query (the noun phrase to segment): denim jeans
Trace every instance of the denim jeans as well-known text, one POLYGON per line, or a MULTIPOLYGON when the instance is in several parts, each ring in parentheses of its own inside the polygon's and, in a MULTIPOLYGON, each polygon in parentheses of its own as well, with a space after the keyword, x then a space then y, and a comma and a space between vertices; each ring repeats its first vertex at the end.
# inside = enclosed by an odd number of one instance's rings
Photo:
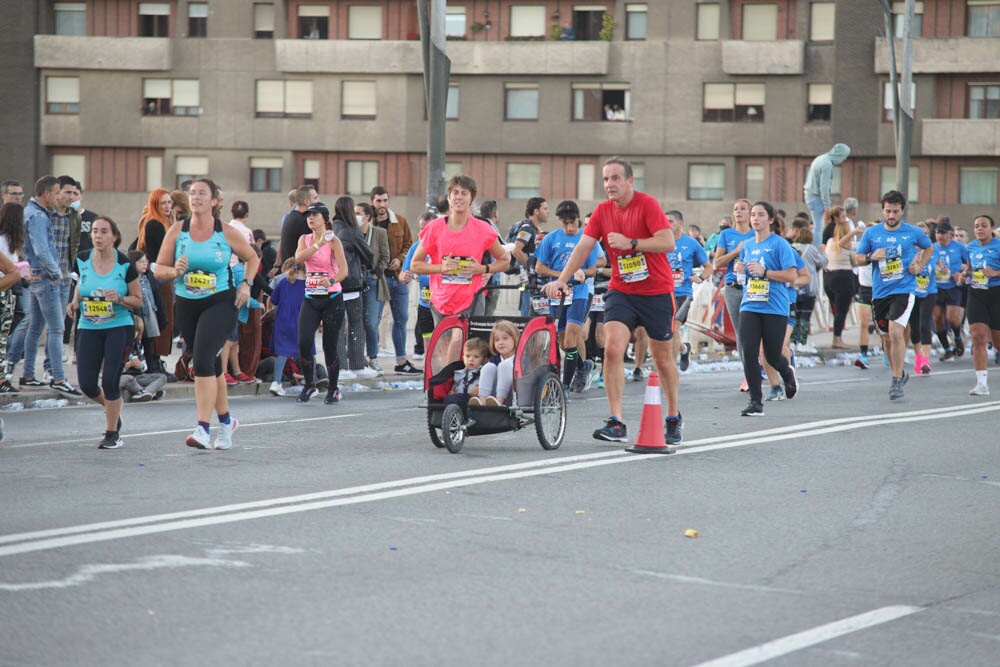
POLYGON ((24 315, 11 332, 8 340, 7 355, 7 360, 8 364, 15 364, 21 361, 24 357, 24 343, 28 325, 28 320, 29 304, 30 298, 28 289, 18 287, 17 308, 24 315))
POLYGON ((378 300, 378 280, 368 274, 366 281, 368 288, 362 295, 364 306, 364 321, 366 353, 369 358, 377 358, 379 350, 379 327, 385 303, 378 300))
POLYGON ((409 284, 400 283, 395 277, 387 275, 386 279, 388 284, 390 295, 389 303, 393 320, 391 332, 394 350, 397 361, 406 358, 405 346, 406 338, 406 330, 408 319, 409 291, 409 284))
MULTIPOLYGON (((73 284, 71 280, 65 278, 60 285, 60 295, 62 300, 61 307, 61 311, 64 317, 63 344, 68 344, 66 339, 68 330, 67 326, 72 326, 68 317, 66 317, 66 309, 72 294, 73 284)), ((51 363, 51 357, 47 350, 43 363, 43 371, 52 372, 51 363)))
POLYGON ((31 283, 29 290, 29 301, 28 324, 25 340, 23 377, 28 378, 35 378, 35 360, 43 327, 47 327, 46 344, 46 355, 50 361, 53 380, 57 382, 65 380, 62 359, 62 339, 65 309, 62 298, 63 292, 62 283, 43 279, 31 283))
POLYGON ((813 242, 815 246, 820 246, 822 241, 822 235, 824 227, 824 218, 825 208, 820 197, 806 197, 805 202, 811 214, 814 230, 814 237, 813 242))

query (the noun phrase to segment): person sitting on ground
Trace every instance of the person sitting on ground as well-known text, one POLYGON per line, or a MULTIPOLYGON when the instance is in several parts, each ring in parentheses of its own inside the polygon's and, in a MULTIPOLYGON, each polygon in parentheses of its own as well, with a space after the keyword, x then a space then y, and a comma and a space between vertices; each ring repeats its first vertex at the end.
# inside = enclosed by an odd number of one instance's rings
POLYGON ((141 316, 133 314, 133 320, 135 327, 135 338, 119 382, 123 396, 127 397, 129 402, 146 402, 160 399, 164 393, 163 389, 167 382, 166 375, 156 371, 155 367, 151 373, 144 352, 144 347, 141 341, 145 337, 143 320, 141 316))
POLYGON ((492 406, 507 405, 511 398, 513 382, 514 358, 519 338, 519 331, 513 323, 507 320, 500 320, 494 326, 490 335, 489 347, 494 357, 483 367, 480 377, 480 387, 479 396, 470 398, 469 405, 488 405, 492 406))

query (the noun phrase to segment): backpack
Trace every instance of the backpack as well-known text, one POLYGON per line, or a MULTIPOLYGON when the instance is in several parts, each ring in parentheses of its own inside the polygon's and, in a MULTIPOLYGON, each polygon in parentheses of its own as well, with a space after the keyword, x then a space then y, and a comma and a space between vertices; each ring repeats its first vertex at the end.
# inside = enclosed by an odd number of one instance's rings
MULTIPOLYGON (((511 244, 516 242, 519 235, 526 228, 531 231, 533 239, 537 233, 531 221, 527 219, 523 219, 512 225, 505 239, 505 244, 511 244)), ((512 254, 509 267, 505 273, 513 275, 519 274, 522 268, 527 269, 531 268, 520 263, 512 254)), ((526 244, 525 248, 525 252, 530 254, 534 250, 527 247, 534 244, 526 244)), ((529 262, 532 262, 533 257, 529 257, 529 262)))

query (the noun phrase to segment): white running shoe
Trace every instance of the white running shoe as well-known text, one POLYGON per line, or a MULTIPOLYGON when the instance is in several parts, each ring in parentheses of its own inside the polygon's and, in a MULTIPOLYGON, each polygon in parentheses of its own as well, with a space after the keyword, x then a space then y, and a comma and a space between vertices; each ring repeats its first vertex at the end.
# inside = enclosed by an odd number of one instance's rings
MULTIPOLYGON (((365 367, 366 368, 359 369, 352 372, 356 378, 367 379, 374 378, 378 376, 378 372, 371 368, 365 367)), ((341 375, 342 380, 343 379, 344 375, 341 375)))
POLYGON ((358 377, 355 371, 350 370, 345 368, 341 368, 339 375, 339 380, 346 380, 355 379, 358 377))
POLYGON ((383 376, 385 372, 381 368, 379 363, 377 359, 373 358, 369 359, 368 368, 376 373, 376 376, 383 376))
POLYGON ((982 383, 977 383, 975 387, 971 390, 970 390, 969 394, 975 396, 986 396, 990 395, 989 389, 987 384, 982 383))
POLYGON ((230 424, 219 424, 219 431, 213 447, 217 450, 229 450, 232 446, 232 434, 238 427, 238 421, 234 416, 230 415, 230 424))
POLYGON ((269 391, 272 395, 277 396, 282 396, 282 384, 274 380, 269 387, 269 391))
POLYGON ((186 438, 186 445, 190 447, 201 449, 211 449, 211 440, 209 432, 200 425, 198 425, 190 435, 186 438))

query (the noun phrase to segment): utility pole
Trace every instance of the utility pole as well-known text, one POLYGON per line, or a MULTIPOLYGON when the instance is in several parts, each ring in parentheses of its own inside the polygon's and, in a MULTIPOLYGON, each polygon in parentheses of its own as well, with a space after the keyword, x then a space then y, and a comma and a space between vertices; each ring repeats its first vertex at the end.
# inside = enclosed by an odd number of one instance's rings
POLYGON ((892 95, 897 175, 895 188, 908 197, 908 177, 911 158, 914 115, 912 103, 913 95, 912 64, 912 27, 915 10, 915 0, 906 0, 902 34, 903 48, 901 70, 898 75, 895 48, 895 27, 890 0, 879 0, 883 10, 889 59, 890 79, 890 90, 892 95))
POLYGON ((438 198, 444 193, 445 187, 444 179, 446 111, 451 62, 446 53, 446 0, 430 0, 432 6, 428 8, 428 0, 418 0, 418 11, 422 49, 424 90, 428 121, 427 154, 426 202, 428 209, 436 209, 438 198))

